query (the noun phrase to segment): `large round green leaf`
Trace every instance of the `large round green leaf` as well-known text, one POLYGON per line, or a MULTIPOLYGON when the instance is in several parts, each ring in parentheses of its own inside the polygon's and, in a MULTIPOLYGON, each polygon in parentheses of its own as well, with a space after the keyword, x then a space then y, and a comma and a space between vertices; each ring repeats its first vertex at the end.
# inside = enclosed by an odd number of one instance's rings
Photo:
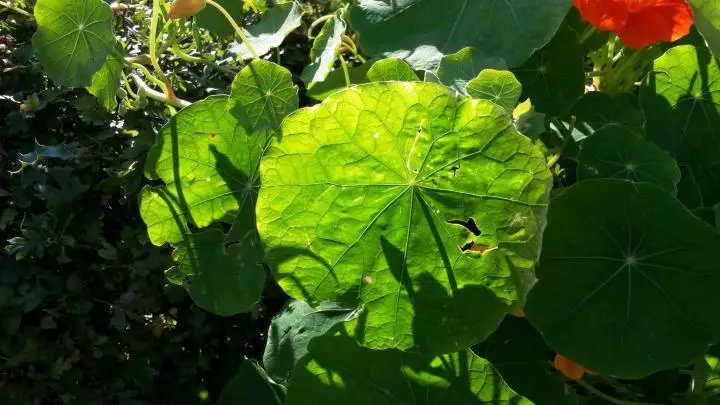
POLYGON ((645 120, 636 103, 637 99, 633 96, 628 94, 618 94, 612 95, 597 91, 593 91, 585 94, 571 107, 570 114, 575 117, 575 121, 573 137, 575 141, 580 141, 602 129, 610 127, 619 127, 630 131, 639 136, 643 136, 645 132, 644 127, 645 120))
POLYGON ((456 52, 465 47, 470 46, 477 48, 485 54, 502 58, 509 66, 516 66, 528 59, 533 52, 547 43, 554 35, 570 7, 571 0, 472 0, 361 0, 359 5, 352 7, 349 20, 359 34, 363 50, 372 56, 392 56, 404 58, 416 69, 435 69, 443 55, 456 52))
POLYGON ((654 61, 653 68, 644 82, 640 92, 640 104, 647 119, 646 128, 648 138, 663 149, 676 155, 680 165, 685 167, 679 190, 692 189, 701 197, 691 204, 685 193, 679 192, 680 197, 690 208, 711 207, 720 201, 720 118, 720 67, 717 60, 707 50, 687 45, 672 48, 666 54, 654 61))
POLYGON ((682 204, 668 193, 648 183, 634 183, 622 180, 603 179, 582 182, 563 191, 551 204, 540 263, 537 270, 539 281, 530 293, 526 310, 529 320, 541 332, 552 349, 597 372, 620 377, 639 378, 656 371, 686 364, 704 353, 708 345, 720 339, 720 301, 716 299, 720 284, 720 236, 712 227, 690 214, 682 204))
POLYGON ((182 241, 185 233, 191 228, 204 228, 217 221, 234 222, 236 214, 241 211, 245 204, 251 204, 256 195, 259 184, 257 167, 270 135, 264 131, 250 136, 226 109, 227 96, 214 96, 185 108, 171 119, 158 134, 157 143, 149 152, 146 164, 146 176, 151 179, 161 180, 165 183, 162 195, 147 187, 141 196, 140 212, 147 225, 151 241, 157 245, 182 241))
POLYGON ((112 13, 109 6, 101 0, 37 0, 34 13, 38 28, 32 40, 33 48, 47 75, 57 84, 75 87, 90 87, 93 76, 105 62, 116 43, 112 30, 112 13))
POLYGON ((263 184, 258 203, 258 225, 279 283, 290 296, 314 303, 330 300, 341 302, 343 306, 363 305, 363 327, 355 337, 370 348, 407 348, 417 345, 428 351, 451 352, 481 340, 493 331, 510 305, 521 303, 535 279, 532 269, 537 256, 544 222, 551 179, 542 153, 534 148, 530 140, 513 130, 512 117, 500 107, 488 101, 457 97, 455 91, 434 83, 382 82, 365 84, 336 93, 317 106, 302 109, 288 116, 282 126, 281 140, 268 149, 261 166, 263 184))
POLYGON ((350 338, 341 333, 331 334, 317 338, 310 343, 309 353, 297 367, 288 388, 287 405, 391 405, 408 404, 429 405, 433 404, 456 405, 533 405, 530 401, 520 396, 507 386, 501 377, 489 362, 465 350, 452 354, 436 357, 395 350, 375 351, 360 347, 350 338))
POLYGON ((617 178, 640 182, 648 182, 653 183, 671 193, 676 194, 676 186, 680 178, 680 170, 676 162, 672 157, 649 142, 630 131, 617 126, 612 126, 598 131, 581 143, 581 150, 578 156, 577 176, 579 181, 587 179, 600 178, 617 178))
POLYGON ((512 316, 507 316, 499 327, 485 342, 472 348, 475 353, 493 364, 510 387, 538 405, 576 405, 580 403, 580 397, 574 393, 572 389, 565 384, 566 378, 557 371, 553 370, 552 361, 554 354, 552 350, 548 348, 540 334, 525 319, 512 316))

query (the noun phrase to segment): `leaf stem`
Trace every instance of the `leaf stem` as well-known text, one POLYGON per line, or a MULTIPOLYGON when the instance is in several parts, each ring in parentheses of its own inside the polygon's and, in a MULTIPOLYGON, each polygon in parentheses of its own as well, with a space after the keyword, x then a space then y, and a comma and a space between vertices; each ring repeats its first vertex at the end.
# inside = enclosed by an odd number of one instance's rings
POLYGON ((591 384, 583 380, 578 380, 577 383, 585 389, 591 393, 613 404, 618 405, 658 405, 654 404, 642 402, 637 402, 627 401, 615 398, 603 392, 596 388, 591 384))
POLYGON ((347 64, 342 54, 339 55, 339 60, 340 60, 344 75, 346 84, 346 87, 350 87, 351 83, 348 69, 347 64))
POLYGON ((216 2, 212 0, 206 0, 207 4, 211 5, 220 11, 225 17, 235 30, 237 35, 246 45, 249 51, 252 55, 254 59, 259 59, 259 55, 255 50, 245 33, 242 27, 240 27, 234 19, 228 12, 226 9, 216 2))
POLYGON ((334 12, 333 14, 330 14, 320 17, 311 23, 310 27, 308 29, 307 34, 306 34, 309 39, 314 39, 315 37, 313 34, 314 29, 319 25, 330 19, 331 19, 335 16, 334 12))
POLYGON ((579 42, 581 45, 585 43, 591 36, 597 32, 596 28, 592 25, 588 25, 588 26, 581 35, 579 39, 579 42))
POLYGON ((254 3, 254 0, 244 0, 244 3, 250 7, 253 11, 255 13, 260 13, 259 9, 257 7, 254 3))
POLYGON ((153 89, 148 86, 140 77, 133 73, 131 73, 130 76, 141 91, 142 91, 151 99, 165 103, 178 108, 182 108, 192 105, 189 101, 184 100, 177 97, 169 98, 164 94, 153 89))
POLYGON ((167 97, 170 98, 175 97, 171 84, 159 65, 158 61, 157 48, 158 41, 157 36, 158 34, 157 29, 160 11, 160 1, 153 1, 152 10, 152 14, 150 26, 149 51, 151 64, 163 83, 164 83, 163 89, 167 97))
POLYGON ((4 1, 0 1, 0 6, 2 6, 18 13, 23 15, 27 17, 34 18, 33 14, 22 9, 9 3, 4 1))

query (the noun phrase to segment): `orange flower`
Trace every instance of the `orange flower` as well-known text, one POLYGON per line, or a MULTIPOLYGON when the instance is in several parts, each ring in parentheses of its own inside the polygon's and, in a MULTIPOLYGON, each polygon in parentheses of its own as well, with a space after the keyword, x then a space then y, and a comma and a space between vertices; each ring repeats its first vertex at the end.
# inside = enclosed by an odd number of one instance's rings
POLYGON ((523 308, 519 308, 513 312, 513 315, 520 318, 525 318, 526 316, 525 312, 523 308))
POLYGON ((571 360, 566 357, 557 353, 554 359, 553 366, 570 380, 580 380, 588 370, 579 364, 571 360))
POLYGON ((574 4, 584 19, 601 31, 612 31, 628 46, 635 49, 640 49, 657 42, 678 40, 688 34, 693 23, 693 12, 686 0, 574 0, 574 4))
POLYGON ((190 17, 198 13, 205 8, 206 4, 206 0, 175 0, 171 5, 168 13, 168 17, 172 19, 176 19, 190 17))

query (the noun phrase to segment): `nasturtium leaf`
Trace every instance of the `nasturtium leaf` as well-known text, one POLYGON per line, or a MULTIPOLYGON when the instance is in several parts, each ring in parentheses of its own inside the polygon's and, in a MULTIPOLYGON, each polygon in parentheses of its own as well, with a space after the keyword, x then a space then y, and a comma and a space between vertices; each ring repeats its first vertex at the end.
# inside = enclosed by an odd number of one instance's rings
POLYGON ((577 143, 599 130, 609 127, 618 127, 630 131, 639 136, 644 136, 644 125, 645 121, 641 111, 633 101, 630 94, 616 94, 612 95, 601 92, 593 91, 585 94, 571 107, 570 114, 575 117, 574 132, 574 139, 577 143))
MULTIPOLYGON (((198 306, 214 314, 228 316, 252 310, 260 297, 264 286, 266 274, 262 264, 263 258, 262 246, 256 231, 248 233, 247 237, 232 243, 226 247, 227 237, 220 229, 211 229, 206 231, 186 235, 183 241, 177 243, 173 256, 177 264, 166 271, 166 276, 171 282, 183 286, 198 306)), ((247 204, 245 210, 253 211, 253 204, 247 204)), ((243 216, 243 219, 254 219, 252 214, 243 216)))
POLYGON ((166 184, 159 188, 145 188, 141 194, 140 212, 147 226, 150 240, 157 245, 182 241, 190 227, 203 228, 217 221, 233 222, 246 204, 251 204, 256 195, 259 184, 257 167, 271 134, 268 130, 249 135, 226 110, 227 96, 213 96, 187 107, 171 118, 158 135, 157 143, 149 152, 146 164, 146 176, 151 179, 161 180, 166 184))
POLYGON ((217 405, 285 405, 285 392, 284 388, 271 380, 263 369, 253 360, 245 360, 240 365, 237 373, 226 385, 223 389, 217 402, 217 405))
MULTIPOLYGON (((246 35, 254 50, 261 56, 266 54, 275 48, 280 46, 284 40, 288 35, 302 24, 302 19, 304 12, 302 8, 295 0, 289 3, 278 4, 266 11, 261 20, 256 24, 246 28, 246 35)), ((254 57, 244 42, 232 46, 229 50, 244 59, 250 59, 254 57)))
POLYGON ((716 56, 720 56, 720 4, 715 0, 689 0, 693 9, 696 26, 707 42, 710 48, 716 56))
POLYGON ((261 166, 262 186, 258 202, 258 227, 279 284, 290 296, 312 303, 335 301, 346 307, 362 305, 363 326, 355 337, 367 347, 408 349, 414 345, 433 352, 451 352, 483 339, 497 327, 509 305, 520 303, 535 280, 532 269, 538 253, 551 179, 544 157, 528 139, 515 131, 509 113, 489 101, 457 97, 455 92, 439 84, 416 82, 378 82, 361 85, 334 94, 315 107, 298 110, 283 121, 281 139, 268 149, 261 166))
POLYGON ((287 405, 332 405, 336 404, 355 405, 441 404, 448 405, 503 405, 507 404, 522 405, 533 405, 530 401, 519 395, 510 388, 489 362, 475 355, 468 350, 436 357, 416 353, 393 350, 374 351, 358 346, 353 339, 340 333, 331 331, 327 335, 316 338, 309 344, 309 353, 295 369, 287 392, 287 405))
MULTIPOLYGON (((315 84, 312 88, 308 89, 307 93, 308 97, 318 101, 322 101, 330 95, 347 87, 346 79, 343 69, 340 67, 330 72, 324 81, 315 84)), ((348 71, 351 85, 360 84, 370 82, 366 74, 372 66, 372 61, 358 66, 348 67, 348 71)))
POLYGON ((651 184, 612 179, 601 179, 582 182, 564 190, 551 203, 544 237, 542 255, 537 270, 538 282, 530 293, 525 311, 530 322, 540 331, 551 348, 594 371, 623 378, 640 378, 657 371, 685 365, 704 353, 708 346, 720 338, 720 302, 716 298, 720 283, 720 236, 715 229, 693 215, 672 195, 651 184))
POLYGON ((34 14, 37 25, 37 30, 32 39, 33 48, 47 75, 57 84, 74 87, 86 87, 91 85, 93 76, 103 65, 116 43, 112 28, 112 13, 109 6, 101 0, 38 0, 35 7, 34 14))
POLYGON ((565 377, 553 370, 552 363, 554 352, 548 348, 540 334, 525 319, 514 316, 506 316, 499 328, 485 342, 472 348, 474 353, 490 362, 497 370, 510 387, 538 405, 575 405, 580 403, 580 397, 573 392, 565 383, 565 377))
POLYGON ((490 69, 485 69, 478 76, 467 83, 467 93, 471 98, 489 100, 499 105, 504 108, 510 113, 514 110, 520 98, 522 91, 522 85, 510 71, 501 71, 490 69))
POLYGON ((346 26, 345 22, 337 16, 334 16, 327 20, 317 36, 314 40, 313 45, 310 51, 310 57, 311 63, 304 68, 301 77, 308 87, 312 87, 314 83, 322 82, 331 71, 342 43, 342 36, 345 32, 346 26))
POLYGON ((571 0, 507 0, 503 1, 481 0, 362 0, 350 10, 350 23, 359 34, 363 50, 372 56, 399 57, 406 59, 416 70, 435 69, 443 55, 456 52, 467 46, 475 47, 485 54, 500 57, 510 66, 520 65, 537 49, 545 45, 554 35, 571 6, 571 0))
POLYGON ((456 53, 447 55, 441 58, 437 72, 437 76, 440 82, 454 89, 463 94, 467 95, 466 88, 467 82, 478 76, 482 70, 486 69, 507 70, 507 65, 504 60, 498 57, 491 57, 476 49, 471 47, 466 47, 456 53))
MULTIPOLYGON (((647 120, 646 125, 647 137, 661 148, 675 155, 681 167, 685 165, 692 176, 683 176, 679 189, 690 187, 681 183, 691 181, 701 195, 700 201, 696 201, 700 207, 711 207, 720 201, 720 114, 720 67, 717 60, 705 49, 688 46, 676 46, 654 61, 653 68, 640 88, 640 105, 647 120)), ((688 208, 699 208, 689 204, 688 208)))
MULTIPOLYGON (((222 37, 228 37, 235 34, 235 29, 221 12, 213 6, 207 5, 199 13, 194 16, 194 22, 200 27, 206 29, 215 34, 222 37)), ((244 0, 214 0, 219 4, 231 15, 236 22, 242 22, 244 0)))
POLYGON ((614 126, 604 128, 583 141, 580 146, 577 171, 578 181, 596 178, 617 178, 640 182, 649 182, 673 194, 677 191, 676 186, 680 179, 680 170, 676 162, 672 157, 649 142, 630 131, 621 127, 614 126))
POLYGON ((523 65, 513 70, 523 87, 523 96, 531 98, 538 111, 542 112, 552 117, 563 116, 577 100, 584 94, 585 84, 584 55, 581 51, 577 37, 568 27, 562 27, 557 34, 545 47, 538 51, 523 65))
POLYGON ((293 300, 289 302, 277 316, 272 320, 267 336, 268 340, 264 351, 263 362, 268 374, 275 380, 279 382, 287 382, 297 362, 307 354, 307 346, 313 338, 323 335, 335 325, 349 319, 353 310, 329 306, 324 306, 319 309, 312 308, 307 302, 293 300))
POLYGON ((391 58, 380 60, 372 64, 367 73, 367 78, 371 81, 375 82, 380 81, 420 81, 419 77, 413 69, 406 62, 401 59, 391 58))
POLYGON ((96 96, 105 109, 112 110, 117 106, 117 99, 116 95, 121 83, 121 74, 124 64, 124 50, 122 44, 118 41, 115 45, 112 52, 108 55, 106 61, 97 72, 93 75, 92 79, 91 86, 87 87, 88 92, 96 96))
POLYGON ((272 62, 261 60, 254 60, 247 65, 237 74, 232 83, 230 96, 227 106, 229 111, 248 132, 252 132, 263 129, 277 129, 285 116, 298 108, 299 101, 297 88, 292 81, 292 74, 285 68, 272 62))
POLYGON ((537 112, 532 104, 530 99, 526 99, 525 101, 517 105, 513 112, 513 116, 515 119, 515 125, 518 131, 531 139, 535 140, 546 131, 545 122, 545 114, 537 112))

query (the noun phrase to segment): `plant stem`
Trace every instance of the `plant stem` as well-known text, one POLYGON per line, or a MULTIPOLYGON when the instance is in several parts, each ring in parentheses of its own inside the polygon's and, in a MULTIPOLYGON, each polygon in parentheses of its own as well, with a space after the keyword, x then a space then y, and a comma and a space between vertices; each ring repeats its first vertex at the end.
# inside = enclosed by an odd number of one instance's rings
POLYGON ((24 10, 7 2, 4 1, 0 1, 0 6, 7 8, 25 16, 32 18, 35 17, 31 13, 24 10))
POLYGON ((594 26, 590 25, 589 25, 582 34, 580 38, 579 37, 579 42, 581 45, 585 42, 596 32, 596 28, 594 26))
POLYGON ((184 52, 177 43, 172 43, 171 48, 172 52, 180 59, 191 63, 195 63, 204 64, 213 68, 225 74, 233 77, 236 73, 231 70, 226 68, 218 65, 212 61, 202 58, 192 56, 184 52))
POLYGON ((577 383, 585 389, 591 393, 607 401, 616 405, 656 405, 658 404, 653 404, 641 402, 637 402, 627 401, 615 398, 603 392, 596 388, 588 382, 582 380, 578 380, 577 383))
POLYGON ((174 97, 174 92, 173 92, 169 81, 159 65, 157 54, 157 41, 158 43, 157 34, 158 36, 157 28, 160 11, 160 1, 153 1, 150 27, 149 50, 151 63, 155 71, 165 85, 163 89, 166 95, 170 98, 174 97))
POLYGON ((139 89, 143 91, 148 97, 154 100, 165 103, 178 108, 183 108, 191 105, 192 103, 182 99, 175 97, 170 98, 166 96, 166 95, 151 88, 139 77, 135 74, 131 72, 130 76, 135 82, 139 89))
POLYGON ((253 12, 258 13, 260 12, 256 5, 254 4, 254 0, 244 0, 244 3, 250 7, 253 11, 253 12))
POLYGON ((343 56, 340 53, 339 57, 343 71, 345 79, 346 85, 346 87, 350 87, 351 83, 348 69, 347 64, 343 56))
POLYGON ((142 65, 136 63, 132 63, 131 66, 138 69, 142 71, 145 76, 152 82, 162 89, 164 93, 168 94, 167 93, 167 90, 165 84, 160 80, 153 76, 149 70, 142 65))
POLYGON ((331 14, 320 17, 312 22, 307 32, 307 37, 310 39, 314 39, 315 37, 313 34, 314 29, 319 25, 324 22, 334 17, 336 15, 334 14, 331 14))
POLYGON ((253 47, 248 38, 245 34, 243 28, 239 26, 232 16, 228 13, 226 9, 216 2, 212 0, 206 0, 207 4, 211 5, 220 11, 225 17, 235 30, 237 35, 246 45, 249 51, 252 55, 254 59, 260 59, 258 54, 253 47))

